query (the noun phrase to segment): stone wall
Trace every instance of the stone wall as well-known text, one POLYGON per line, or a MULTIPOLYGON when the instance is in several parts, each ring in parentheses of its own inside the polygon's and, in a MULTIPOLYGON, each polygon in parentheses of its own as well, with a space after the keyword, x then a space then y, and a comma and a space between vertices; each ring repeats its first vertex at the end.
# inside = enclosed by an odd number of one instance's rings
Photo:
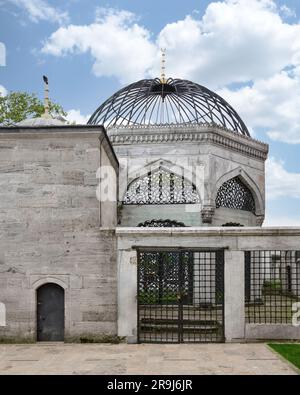
POLYGON ((51 282, 56 283, 65 289, 65 337, 70 338, 83 335, 99 335, 103 333, 115 334, 117 329, 117 291, 116 242, 113 227, 116 223, 116 202, 102 208, 96 197, 96 188, 100 180, 95 176, 100 163, 112 164, 117 170, 117 162, 101 127, 73 127, 37 129, 28 128, 20 129, 14 128, 0 129, 0 300, 6 307, 6 327, 0 327, 0 338, 25 339, 32 341, 36 340, 36 291, 39 286, 51 282), (110 227, 98 230, 100 225, 110 227))
MULTIPOLYGON (((171 126, 167 128, 159 127, 118 127, 110 129, 108 133, 120 162, 120 200, 122 200, 128 186, 133 180, 143 176, 150 170, 155 170, 160 166, 178 175, 182 175, 196 186, 201 200, 201 207, 192 212, 179 205, 173 209, 164 205, 155 207, 144 205, 136 210, 139 222, 143 219, 169 219, 183 222, 190 226, 220 226, 228 222, 240 223, 245 226, 255 226, 263 223, 265 208, 265 162, 268 152, 268 146, 251 138, 236 134, 223 129, 196 125, 195 127, 190 126, 182 127, 171 126), (256 210, 255 215, 246 211, 215 208, 215 202, 218 190, 223 183, 234 177, 239 177, 252 192, 255 202, 256 210), (186 213, 186 221, 182 220, 186 213)), ((121 226, 134 226, 138 223, 132 208, 125 205, 122 210, 121 226)))
MULTIPOLYGON (((116 230, 118 241, 118 289, 118 334, 127 337, 129 342, 137 342, 137 249, 147 248, 153 250, 158 247, 166 250, 174 248, 191 249, 225 249, 224 270, 225 293, 224 299, 225 337, 228 342, 245 340, 270 339, 300 339, 300 321, 297 327, 292 322, 280 324, 246 323, 245 290, 245 256, 244 251, 262 251, 269 250, 298 251, 300 244, 300 228, 220 228, 214 227, 208 228, 124 228, 120 227, 116 230)), ((297 279, 298 289, 294 288, 294 294, 298 296, 294 301, 300 303, 300 283, 297 279)), ((262 266, 262 276, 265 270, 262 266)))

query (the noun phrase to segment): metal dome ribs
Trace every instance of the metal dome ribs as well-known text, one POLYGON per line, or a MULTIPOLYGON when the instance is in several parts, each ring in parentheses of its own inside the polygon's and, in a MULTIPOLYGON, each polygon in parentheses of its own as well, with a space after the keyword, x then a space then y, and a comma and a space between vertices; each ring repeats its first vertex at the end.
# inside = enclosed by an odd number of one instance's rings
POLYGON ((215 93, 202 86, 187 80, 175 79, 168 79, 164 84, 158 78, 154 79, 148 79, 139 81, 125 87, 117 92, 102 104, 94 113, 89 120, 87 124, 102 124, 106 127, 140 125, 156 125, 197 124, 218 125, 239 134, 250 136, 247 128, 237 113, 225 100, 215 93))

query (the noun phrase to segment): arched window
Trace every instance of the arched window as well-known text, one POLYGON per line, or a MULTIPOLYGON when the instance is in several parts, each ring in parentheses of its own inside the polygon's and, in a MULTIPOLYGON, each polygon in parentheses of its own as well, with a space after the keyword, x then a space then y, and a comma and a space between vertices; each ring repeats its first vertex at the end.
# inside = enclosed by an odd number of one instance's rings
POLYGON ((224 183, 219 189, 217 194, 216 203, 216 208, 223 207, 247 211, 251 212, 255 214, 255 202, 252 194, 249 188, 241 181, 239 177, 235 177, 224 183))
POLYGON ((200 203, 200 198, 194 185, 182 176, 179 176, 160 167, 157 170, 150 172, 146 175, 131 182, 125 195, 122 203, 126 205, 141 204, 195 204, 200 203))

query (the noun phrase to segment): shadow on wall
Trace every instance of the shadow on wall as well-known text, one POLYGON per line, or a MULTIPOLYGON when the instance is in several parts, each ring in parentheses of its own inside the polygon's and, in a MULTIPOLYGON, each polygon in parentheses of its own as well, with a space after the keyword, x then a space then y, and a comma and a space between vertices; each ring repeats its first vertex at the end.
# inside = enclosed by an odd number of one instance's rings
POLYGON ((6 307, 4 303, 0 303, 0 327, 5 327, 6 325, 6 307))

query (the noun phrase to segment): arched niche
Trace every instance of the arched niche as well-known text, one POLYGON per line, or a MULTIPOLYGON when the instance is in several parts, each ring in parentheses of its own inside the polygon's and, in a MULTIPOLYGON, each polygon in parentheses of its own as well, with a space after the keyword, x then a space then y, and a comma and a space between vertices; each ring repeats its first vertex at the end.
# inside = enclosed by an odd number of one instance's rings
POLYGON ((214 202, 216 202, 218 193, 221 187, 227 182, 233 179, 237 179, 250 191, 253 198, 255 207, 254 214, 257 216, 264 216, 264 201, 263 196, 258 186, 248 174, 241 168, 239 167, 225 174, 217 180, 213 193, 212 197, 214 202))
POLYGON ((160 165, 159 167, 137 178, 130 182, 124 195, 122 202, 125 205, 138 205, 161 204, 200 204, 201 202, 200 196, 195 185, 182 175, 179 175, 160 165))

